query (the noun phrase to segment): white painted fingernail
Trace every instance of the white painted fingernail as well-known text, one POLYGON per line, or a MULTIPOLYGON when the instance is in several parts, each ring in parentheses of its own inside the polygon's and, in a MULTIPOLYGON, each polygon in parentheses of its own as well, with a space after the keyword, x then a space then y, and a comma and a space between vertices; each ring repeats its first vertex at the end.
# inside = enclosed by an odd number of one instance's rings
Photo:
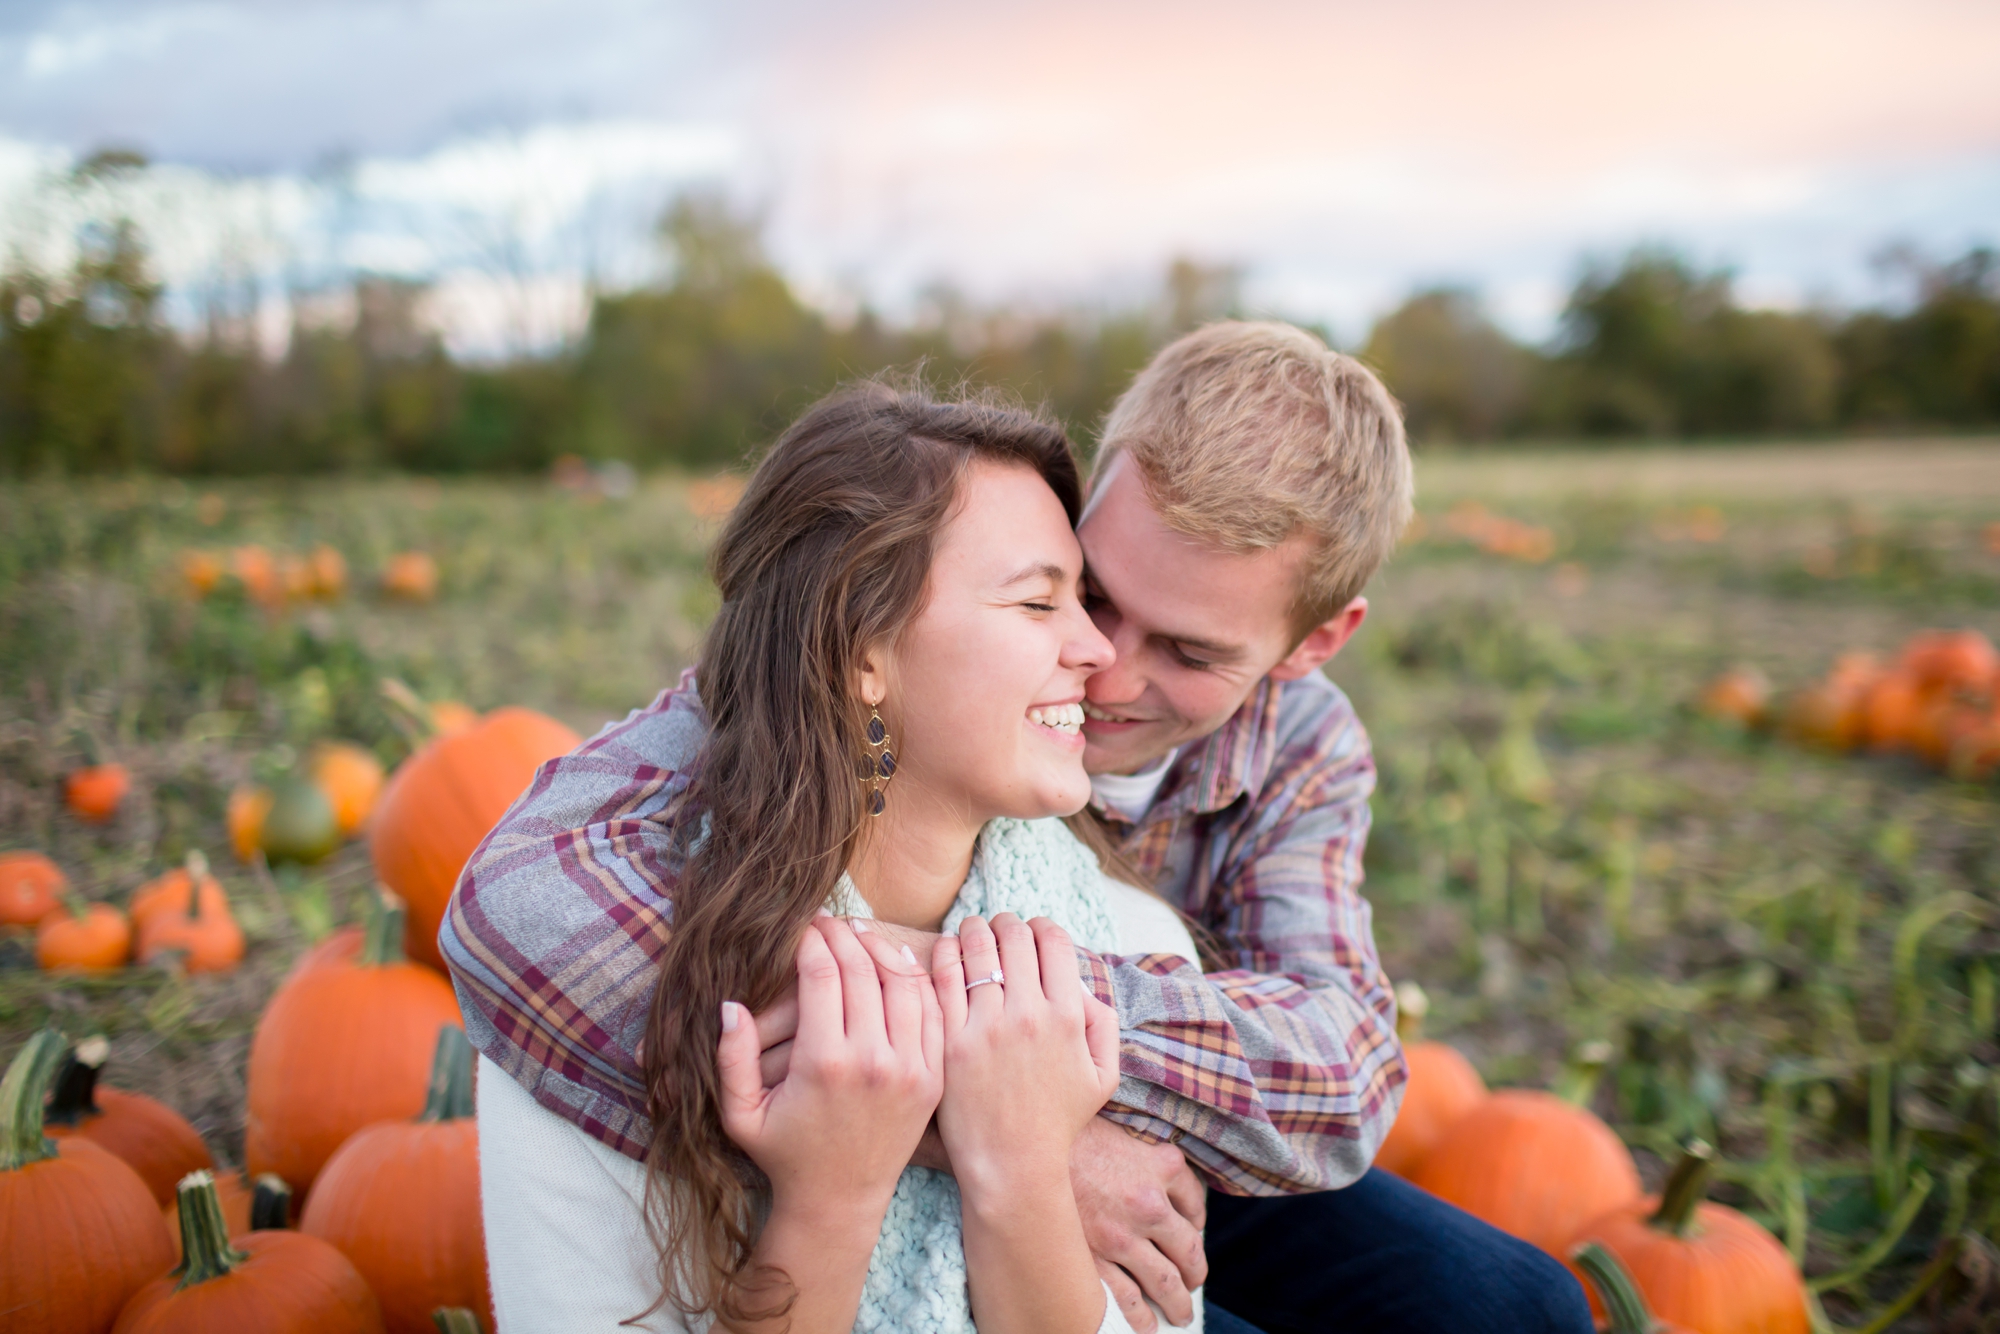
POLYGON ((733 1001, 724 1001, 721 1006, 721 1028, 724 1033, 733 1033, 739 1025, 741 1007, 733 1001))
POLYGON ((865 919, 856 918, 851 920, 850 924, 853 930, 857 934, 868 934, 872 929, 865 919))
POLYGON ((918 961, 913 951, 907 944, 900 948, 900 953, 905 962, 914 966, 918 961))
POLYGON ((834 915, 830 909, 823 904, 818 910, 816 914, 817 917, 830 917, 834 915))

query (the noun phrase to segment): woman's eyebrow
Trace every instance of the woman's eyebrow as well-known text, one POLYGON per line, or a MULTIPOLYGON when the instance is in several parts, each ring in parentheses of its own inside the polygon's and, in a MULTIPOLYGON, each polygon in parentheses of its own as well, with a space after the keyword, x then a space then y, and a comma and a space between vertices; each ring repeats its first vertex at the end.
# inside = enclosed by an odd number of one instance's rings
POLYGON ((999 587, 1003 588, 1034 579, 1049 579, 1060 585, 1069 578, 1069 573, 1060 566, 1050 562, 1037 562, 1021 569, 1001 581, 999 587))

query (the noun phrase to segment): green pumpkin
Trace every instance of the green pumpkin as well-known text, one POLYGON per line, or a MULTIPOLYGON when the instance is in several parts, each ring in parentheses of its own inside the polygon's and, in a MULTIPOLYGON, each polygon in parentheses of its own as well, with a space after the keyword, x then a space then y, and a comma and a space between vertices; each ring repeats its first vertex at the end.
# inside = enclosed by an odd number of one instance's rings
POLYGON ((339 846, 342 839, 333 805, 319 788, 303 779, 287 778, 274 786, 272 803, 263 823, 261 845, 270 862, 294 861, 308 864, 322 860, 339 846))

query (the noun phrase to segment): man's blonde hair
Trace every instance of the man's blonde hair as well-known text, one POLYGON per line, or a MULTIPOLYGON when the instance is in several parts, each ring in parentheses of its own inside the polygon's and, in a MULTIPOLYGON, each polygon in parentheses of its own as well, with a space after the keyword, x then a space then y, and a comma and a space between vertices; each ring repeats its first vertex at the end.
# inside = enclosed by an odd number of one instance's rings
POLYGON ((1372 371, 1303 330, 1284 323, 1224 321, 1198 328, 1161 350, 1114 405, 1105 423, 1092 485, 1104 480, 1115 457, 1127 455, 1157 513, 1174 530, 1238 553, 1273 549, 1301 531, 1316 539, 1294 599, 1294 629, 1300 637, 1355 598, 1396 545, 1411 515, 1413 479, 1399 406, 1372 371))

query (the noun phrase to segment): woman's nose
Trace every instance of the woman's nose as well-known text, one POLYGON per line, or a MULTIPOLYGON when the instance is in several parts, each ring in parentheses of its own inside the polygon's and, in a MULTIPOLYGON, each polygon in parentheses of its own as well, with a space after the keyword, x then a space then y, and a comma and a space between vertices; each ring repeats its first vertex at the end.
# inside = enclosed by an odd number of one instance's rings
POLYGON ((1117 657, 1116 649, 1087 613, 1079 608, 1072 612, 1072 626, 1059 660, 1062 667, 1082 671, 1088 674, 1099 672, 1112 665, 1117 657))

